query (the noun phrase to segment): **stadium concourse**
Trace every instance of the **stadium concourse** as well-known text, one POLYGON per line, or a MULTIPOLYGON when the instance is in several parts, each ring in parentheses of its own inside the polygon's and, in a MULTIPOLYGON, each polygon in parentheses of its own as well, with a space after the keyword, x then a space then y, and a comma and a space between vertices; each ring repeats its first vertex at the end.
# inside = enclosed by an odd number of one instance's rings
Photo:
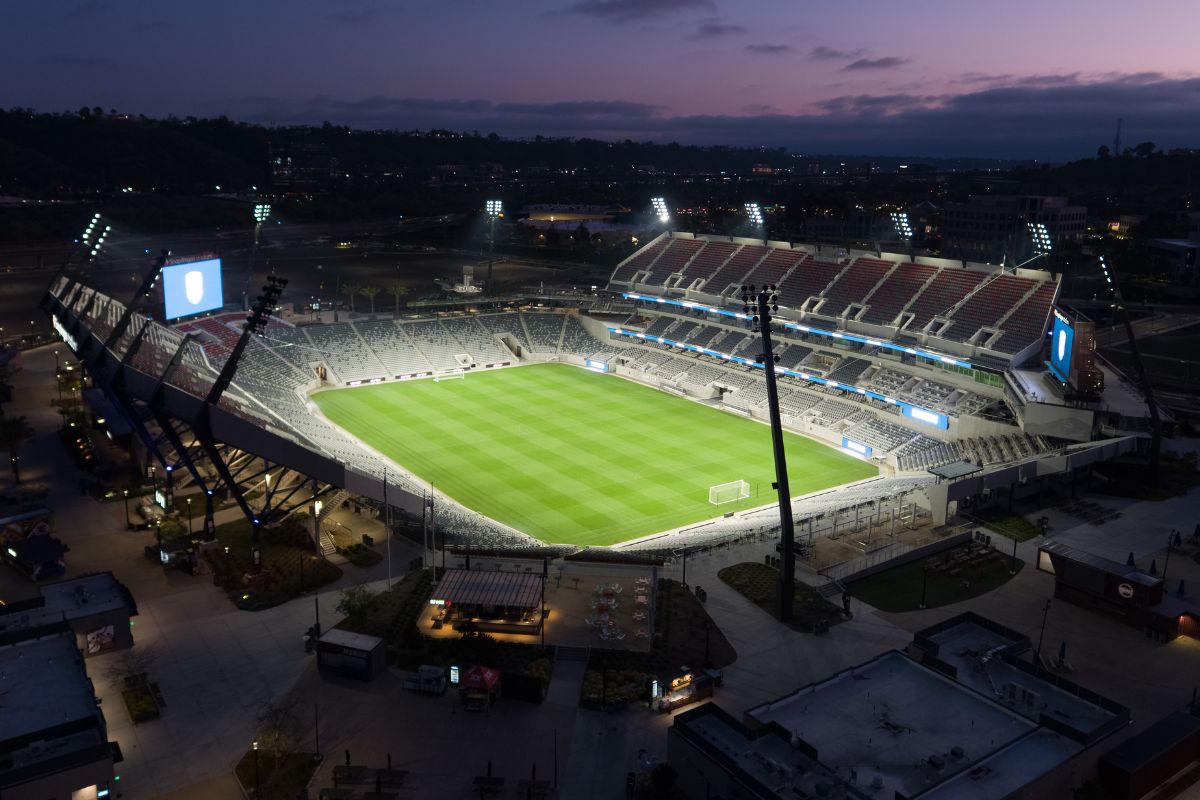
MULTIPOLYGON (((381 384, 558 362, 614 375, 748 419, 766 419, 766 387, 742 310, 741 285, 777 284, 781 326, 775 335, 783 421, 786 429, 877 466, 880 477, 794 500, 793 512, 808 535, 907 506, 941 524, 956 508, 1002 488, 1063 475, 1132 446, 1126 437, 1092 442, 1098 424, 1058 425, 1012 390, 1011 371, 1039 362, 1057 283, 1047 272, 827 251, 813 247, 676 233, 660 236, 615 268, 606 292, 583 296, 542 294, 513 301, 502 311, 393 319, 388 315, 354 315, 340 323, 295 325, 273 317, 260 336, 251 337, 217 411, 228 444, 329 483, 376 504, 389 489, 389 502, 419 514, 427 496, 437 496, 436 523, 448 546, 545 549, 543 542, 436 493, 422 480, 325 419, 309 396, 319 389, 381 384), (966 461, 994 477, 986 483, 947 485, 927 470, 966 461), (318 470, 301 453, 321 459, 318 470)), ((224 313, 166 326, 137 313, 107 350, 122 371, 125 390, 187 420, 203 401, 241 333, 243 313, 224 313)), ((616 545, 629 556, 669 557, 680 550, 778 534, 769 505, 725 514, 715 505, 711 520, 616 545)), ((123 304, 63 275, 51 288, 60 329, 104 343, 127 310, 123 304)), ((1062 404, 1053 411, 1079 422, 1079 413, 1062 404)))

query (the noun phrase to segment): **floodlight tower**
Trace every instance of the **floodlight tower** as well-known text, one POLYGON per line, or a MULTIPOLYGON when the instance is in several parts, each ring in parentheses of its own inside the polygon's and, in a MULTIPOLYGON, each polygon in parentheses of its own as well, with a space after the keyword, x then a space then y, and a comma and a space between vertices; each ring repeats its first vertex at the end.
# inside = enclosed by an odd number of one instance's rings
POLYGON ((767 243, 767 238, 764 221, 760 205, 756 202, 748 202, 743 205, 750 223, 761 233, 765 246, 767 243))
POLYGON ((490 295, 492 291, 492 277, 494 257, 494 230, 496 219, 503 217, 503 205, 501 200, 486 200, 485 208, 489 224, 489 248, 488 267, 485 290, 490 295))
POLYGON ((665 198, 661 197, 653 197, 651 200, 652 206, 660 224, 664 226, 668 233, 670 232, 670 226, 671 216, 665 198))
POLYGON ((795 586, 794 526, 780 413, 776 374, 776 362, 771 335, 772 314, 778 312, 776 285, 758 287, 751 285, 742 288, 743 312, 750 318, 753 330, 761 334, 762 350, 755 360, 764 367, 776 476, 774 486, 777 490, 781 531, 780 547, 781 567, 777 596, 779 620, 786 622, 792 620, 795 586))
POLYGON ((1152 385, 1147 376, 1128 311, 1124 304, 1122 292, 1113 267, 1100 255, 1099 260, 1100 267, 1114 301, 1113 308, 1119 312, 1130 347, 1130 351, 1151 419, 1151 441, 1149 482, 1153 485, 1157 485, 1159 474, 1161 443, 1161 420, 1152 385))
POLYGON ((262 225, 269 219, 272 206, 268 203, 256 203, 253 208, 253 218, 255 223, 253 231, 252 248, 248 263, 243 292, 243 310, 249 310, 248 301, 249 286, 252 279, 253 264, 256 256, 256 252, 262 225))

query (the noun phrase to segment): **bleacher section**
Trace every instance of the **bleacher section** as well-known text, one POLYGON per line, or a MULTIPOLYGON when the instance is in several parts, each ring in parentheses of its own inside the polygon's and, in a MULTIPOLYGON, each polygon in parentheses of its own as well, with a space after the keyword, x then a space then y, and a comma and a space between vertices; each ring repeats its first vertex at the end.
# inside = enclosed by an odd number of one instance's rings
POLYGON ((540 313, 525 313, 521 315, 528 333, 528 337, 533 351, 539 353, 552 353, 557 352, 562 333, 565 316, 560 314, 540 313))
POLYGON ((1021 299, 1035 286, 1035 282, 1029 279, 1008 275, 1000 275, 978 288, 952 316, 953 325, 948 335, 956 339, 967 340, 982 327, 995 327, 1000 319, 1018 304, 1021 299))
POLYGON ((357 321, 352 323, 360 335, 368 344, 392 377, 428 372, 432 371, 433 367, 396 323, 390 319, 357 321))
POLYGON ((636 253, 625 263, 617 267, 611 280, 628 284, 640 270, 646 269, 663 251, 672 240, 664 238, 655 242, 636 253))
POLYGON ((782 285, 778 294, 780 305, 798 309, 809 297, 820 294, 824 289, 843 269, 843 264, 824 260, 815 257, 808 257, 796 267, 782 285))
POLYGON ((914 295, 938 270, 935 266, 907 263, 894 270, 866 300, 869 307, 860 319, 864 322, 878 324, 891 324, 898 314, 912 299, 914 295))
POLYGON ((415 343, 436 371, 460 368, 460 364, 455 356, 466 353, 462 344, 449 334, 437 319, 402 323, 401 328, 415 343))
POLYGON ((827 375, 827 379, 840 383, 855 384, 860 375, 870 366, 870 362, 858 358, 846 357, 827 375))
POLYGON ((801 250, 793 250, 773 249, 744 280, 744 284, 757 286, 772 285, 783 286, 788 283, 783 278, 795 269, 797 264, 801 263, 807 254, 801 250))
POLYGON ((740 290, 740 286, 749 282, 742 279, 770 252, 764 245, 743 245, 719 270, 706 281, 702 290, 710 294, 721 295, 731 286, 740 290))
POLYGON ((322 361, 332 370, 337 379, 344 383, 368 380, 387 376, 387 369, 367 346, 348 322, 325 325, 316 325, 308 326, 304 329, 322 361))
POLYGON ((442 326, 461 346, 460 352, 469 354, 477 365, 481 366, 513 361, 513 356, 497 342, 487 330, 481 327, 474 316, 446 317, 440 319, 442 326))
POLYGON ((861 303, 874 286, 895 266, 893 262, 864 258, 858 258, 846 269, 838 279, 825 290, 824 301, 817 311, 820 315, 835 318, 842 316, 851 303, 861 303))
POLYGON ((916 437, 916 432, 904 426, 883 420, 872 418, 853 426, 844 431, 844 435, 856 442, 870 446, 875 450, 876 455, 889 452, 897 448, 916 437))
POLYGON ((947 314, 950 308, 957 304, 988 275, 970 270, 959 270, 943 269, 913 300, 907 310, 915 316, 906 329, 910 331, 918 331, 936 316, 947 314))
POLYGON ((1004 333, 993 347, 1001 352, 1012 353, 1018 352, 1039 339, 1046 330, 1051 307, 1058 287, 1054 282, 1047 282, 1038 287, 1030 298, 1016 307, 1008 318, 999 323, 1004 333))
POLYGON ((656 261, 648 267, 650 274, 638 283, 646 285, 660 285, 674 273, 682 271, 687 263, 700 249, 705 242, 691 239, 669 239, 670 245, 656 261))
POLYGON ((738 245, 727 242, 712 241, 705 244, 683 271, 682 278, 677 284, 679 288, 687 288, 696 278, 706 278, 719 269, 734 252, 738 249, 738 245))
POLYGON ((519 315, 515 313, 503 313, 482 315, 477 318, 480 324, 488 331, 493 334, 499 334, 503 336, 511 336, 522 349, 526 350, 530 349, 529 345, 524 334, 519 315))

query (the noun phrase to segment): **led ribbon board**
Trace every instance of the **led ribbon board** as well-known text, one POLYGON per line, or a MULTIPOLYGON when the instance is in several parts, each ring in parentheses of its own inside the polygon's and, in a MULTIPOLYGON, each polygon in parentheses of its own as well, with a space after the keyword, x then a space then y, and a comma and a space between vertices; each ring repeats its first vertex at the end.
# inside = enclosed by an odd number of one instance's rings
MULTIPOLYGON (((808 334, 834 339, 864 344, 882 349, 921 357, 952 366, 968 369, 973 368, 971 363, 965 360, 921 348, 909 347, 886 340, 863 336, 842 331, 829 330, 782 320, 777 320, 786 328, 808 334)), ((752 316, 691 301, 683 301, 635 293, 623 293, 624 298, 657 303, 663 305, 695 310, 741 320, 749 320, 752 316)))
MULTIPOLYGON (((811 383, 865 396, 900 408, 903 415, 921 423, 942 429, 949 429, 949 417, 944 413, 922 408, 900 400, 863 388, 844 383, 833 381, 803 372, 783 368, 775 367, 776 374, 795 378, 811 383)), ((762 369, 763 365, 746 358, 709 349, 663 337, 649 336, 641 332, 631 331, 616 327, 607 327, 608 332, 635 339, 668 345, 692 352, 696 352, 754 368, 762 369)))

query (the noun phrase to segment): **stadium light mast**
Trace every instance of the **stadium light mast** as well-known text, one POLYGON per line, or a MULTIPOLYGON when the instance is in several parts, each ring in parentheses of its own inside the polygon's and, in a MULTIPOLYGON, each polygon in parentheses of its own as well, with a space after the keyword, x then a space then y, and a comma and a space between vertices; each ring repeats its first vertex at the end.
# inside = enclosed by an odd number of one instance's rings
POLYGON ((768 285, 760 288, 751 285, 743 287, 742 295, 744 314, 751 319, 753 330, 761 334, 762 350, 755 360, 762 365, 765 373, 776 476, 774 486, 778 493, 781 534, 780 551, 782 563, 777 595, 778 603, 778 618, 785 623, 792 620, 795 586, 794 526, 780 413, 776 373, 776 362, 771 335, 772 314, 778 312, 776 286, 768 285))
POLYGON ((746 202, 744 206, 750 224, 756 228, 762 236, 765 246, 768 242, 766 234, 764 220, 760 205, 756 202, 746 202))
POLYGON ((249 310, 248 300, 249 288, 252 277, 254 263, 262 225, 269 219, 271 211, 271 203, 256 203, 253 208, 253 218, 255 222, 252 241, 252 247, 247 269, 243 291, 243 311, 249 310))
POLYGON ((501 200, 486 200, 485 208, 489 223, 489 245, 488 266, 485 290, 489 295, 492 293, 492 279, 494 256, 494 233, 495 223, 497 219, 503 217, 503 205, 501 200))
POLYGON ((1161 420, 1152 385, 1148 378, 1128 311, 1124 304, 1122 292, 1113 267, 1100 255, 1099 260, 1100 266, 1110 292, 1114 300, 1114 308, 1120 315, 1130 347, 1130 352, 1151 419, 1151 439, 1149 484, 1157 485, 1159 476, 1161 445, 1161 420))
POLYGON ((659 222, 666 230, 669 234, 671 217, 665 198, 661 197, 653 197, 651 200, 652 206, 659 222))
POLYGON ((1027 222, 1027 229, 1032 245, 1034 255, 1025 261, 1015 265, 1014 269, 1020 268, 1050 254, 1053 248, 1052 239, 1046 225, 1039 222, 1027 222))

